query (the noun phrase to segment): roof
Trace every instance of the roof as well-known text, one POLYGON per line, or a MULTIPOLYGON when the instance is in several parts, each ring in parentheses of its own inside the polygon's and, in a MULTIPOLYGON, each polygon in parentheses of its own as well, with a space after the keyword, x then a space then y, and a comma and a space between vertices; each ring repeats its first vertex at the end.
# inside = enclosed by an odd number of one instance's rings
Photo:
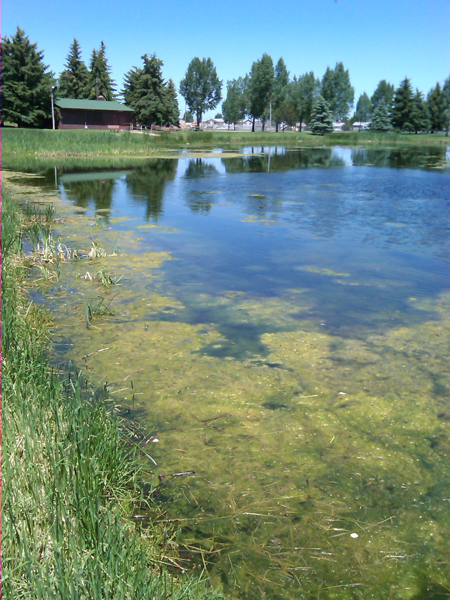
POLYGON ((117 101, 95 100, 82 99, 56 98, 54 103, 60 108, 70 109, 91 110, 115 111, 128 112, 134 112, 132 108, 124 105, 117 101))

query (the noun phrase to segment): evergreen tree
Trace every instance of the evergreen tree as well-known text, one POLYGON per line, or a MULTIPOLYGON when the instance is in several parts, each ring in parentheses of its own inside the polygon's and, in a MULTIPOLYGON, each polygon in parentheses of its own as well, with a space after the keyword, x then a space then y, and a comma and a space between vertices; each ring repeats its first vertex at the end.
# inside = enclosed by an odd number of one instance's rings
POLYGON ((66 68, 61 73, 59 79, 58 96, 64 98, 88 98, 88 87, 89 73, 85 64, 81 59, 81 51, 78 41, 74 39, 69 52, 65 66, 66 68))
POLYGON ((413 93, 410 81, 407 77, 400 84, 395 93, 394 101, 394 105, 392 113, 392 120, 393 124, 396 129, 410 132, 414 131, 414 127, 411 121, 414 106, 413 93))
POLYGON ((148 125, 165 123, 174 124, 178 123, 179 112, 176 89, 172 79, 168 84, 164 81, 162 73, 163 62, 154 55, 149 58, 147 54, 141 57, 144 62, 143 68, 134 67, 125 75, 124 86, 122 93, 126 104, 134 109, 134 119, 141 125, 148 125))
POLYGON ((369 128, 369 130, 383 133, 391 131, 393 129, 387 103, 384 100, 380 99, 377 103, 373 111, 372 118, 369 128))
POLYGON ((20 127, 43 127, 51 118, 51 87, 56 83, 52 73, 47 71, 48 67, 43 62, 43 51, 37 51, 37 44, 31 44, 29 39, 21 29, 17 28, 16 34, 10 38, 6 37, 2 38, 0 59, 2 68, 1 79, 1 121, 2 125, 6 122, 15 123, 20 127))
POLYGON ((191 112, 187 110, 184 115, 183 118, 183 120, 187 123, 192 123, 194 119, 192 114, 191 112))
POLYGON ((413 99, 413 107, 410 121, 416 134, 420 131, 427 131, 429 128, 429 120, 427 106, 424 99, 423 93, 417 89, 413 99))
POLYGON ((354 98, 354 89, 351 84, 348 70, 345 70, 342 62, 337 62, 334 71, 328 67, 323 77, 321 87, 321 95, 329 104, 333 115, 336 120, 344 120, 347 116, 353 106, 354 98))
POLYGON ((254 62, 250 74, 249 97, 249 114, 253 117, 252 131, 254 131, 255 120, 259 118, 263 119, 263 129, 264 124, 267 119, 267 115, 274 83, 274 70, 272 58, 265 52, 260 60, 254 62))
POLYGON ((446 98, 444 92, 443 92, 439 83, 429 92, 427 99, 428 110, 430 122, 430 128, 432 133, 446 129, 447 125, 446 98))
POLYGON ((106 48, 103 40, 101 43, 100 50, 93 49, 90 64, 88 87, 88 98, 93 99, 97 99, 100 94, 106 100, 110 101, 114 99, 116 88, 114 80, 111 77, 111 68, 108 64, 106 56, 106 48))
POLYGON ((311 115, 310 126, 312 133, 318 135, 324 135, 333 132, 333 115, 329 103, 319 94, 314 104, 311 115))
POLYGON ((178 102, 177 90, 175 84, 171 78, 167 84, 166 99, 166 111, 165 122, 170 125, 179 125, 179 114, 180 114, 178 102))
POLYGON ((393 103, 395 90, 394 85, 390 84, 385 80, 381 80, 378 85, 371 98, 373 109, 375 109, 379 103, 384 102, 387 106, 389 111, 393 110, 392 109, 393 103))
POLYGON ((229 80, 227 83, 227 96, 222 105, 223 117, 226 123, 235 125, 236 123, 245 118, 247 103, 248 80, 248 76, 244 77, 246 78, 240 77, 237 79, 229 80))
POLYGON ((201 60, 196 56, 188 66, 185 76, 180 83, 180 94, 184 97, 191 112, 196 115, 198 127, 200 126, 203 113, 207 110, 212 110, 217 106, 222 98, 221 92, 222 86, 222 81, 218 78, 215 66, 210 58, 201 60))
POLYGON ((364 122, 370 121, 372 112, 372 104, 367 94, 364 92, 359 98, 357 103, 355 115, 354 116, 356 121, 364 122))
POLYGON ((275 67, 275 75, 272 96, 272 112, 276 125, 276 131, 278 131, 279 123, 284 120, 279 112, 280 107, 286 101, 287 87, 289 80, 289 73, 282 57, 281 56, 275 67))

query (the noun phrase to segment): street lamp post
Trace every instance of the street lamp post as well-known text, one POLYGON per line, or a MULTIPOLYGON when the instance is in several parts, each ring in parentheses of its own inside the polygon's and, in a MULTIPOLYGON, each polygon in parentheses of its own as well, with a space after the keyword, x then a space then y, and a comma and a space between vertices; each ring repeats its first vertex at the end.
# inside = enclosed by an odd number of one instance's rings
POLYGON ((52 86, 51 89, 51 102, 52 120, 52 129, 55 130, 55 124, 54 105, 54 95, 53 97, 54 92, 57 88, 57 86, 52 86))

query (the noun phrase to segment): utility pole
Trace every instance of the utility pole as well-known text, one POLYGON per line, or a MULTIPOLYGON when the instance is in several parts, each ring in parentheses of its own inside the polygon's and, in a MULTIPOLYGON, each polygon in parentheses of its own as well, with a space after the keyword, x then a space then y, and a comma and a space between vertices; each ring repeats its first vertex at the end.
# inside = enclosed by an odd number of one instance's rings
POLYGON ((55 130, 55 124, 54 105, 54 95, 53 97, 54 92, 57 88, 57 86, 52 86, 51 89, 51 103, 52 121, 52 129, 55 130))

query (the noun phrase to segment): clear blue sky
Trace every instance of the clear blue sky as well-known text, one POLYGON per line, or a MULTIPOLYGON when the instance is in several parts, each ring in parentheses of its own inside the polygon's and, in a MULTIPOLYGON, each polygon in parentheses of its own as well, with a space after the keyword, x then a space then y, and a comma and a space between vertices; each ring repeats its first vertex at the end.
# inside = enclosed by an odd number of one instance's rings
MULTIPOLYGON (((2 7, 2 36, 14 34, 18 25, 43 52, 45 61, 58 77, 63 67, 72 40, 76 37, 80 43, 84 60, 88 64, 92 49, 104 41, 113 76, 121 89, 124 75, 132 66, 141 65, 141 55, 155 53, 164 62, 163 73, 166 79, 172 78, 178 87, 190 60, 195 56, 212 58, 225 89, 226 81, 249 72, 253 61, 267 51, 275 62, 282 55, 292 77, 311 70, 321 79, 328 65, 333 67, 337 61, 343 61, 355 90, 355 104, 360 94, 366 91, 370 97, 380 79, 385 79, 397 86, 406 75, 425 95, 437 81, 443 82, 450 74, 450 1, 444 0, 278 0, 202 2, 198 0, 138 0, 116 3, 104 0, 80 0, 70 3, 65 0, 4 0, 2 7)), ((184 111, 184 100, 180 99, 180 110, 184 111)))

